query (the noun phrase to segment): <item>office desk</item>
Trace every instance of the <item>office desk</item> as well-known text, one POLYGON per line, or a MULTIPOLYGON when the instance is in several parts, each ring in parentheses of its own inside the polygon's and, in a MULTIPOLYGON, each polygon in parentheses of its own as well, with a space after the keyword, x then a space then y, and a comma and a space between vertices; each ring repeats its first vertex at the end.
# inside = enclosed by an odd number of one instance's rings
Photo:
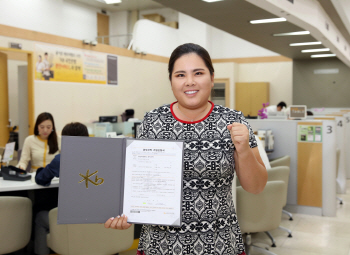
POLYGON ((14 191, 27 190, 41 189, 59 187, 59 179, 55 177, 52 181, 50 186, 46 187, 39 185, 35 183, 35 174, 37 173, 28 173, 33 176, 30 180, 24 181, 12 181, 4 180, 3 177, 0 177, 0 192, 14 191))

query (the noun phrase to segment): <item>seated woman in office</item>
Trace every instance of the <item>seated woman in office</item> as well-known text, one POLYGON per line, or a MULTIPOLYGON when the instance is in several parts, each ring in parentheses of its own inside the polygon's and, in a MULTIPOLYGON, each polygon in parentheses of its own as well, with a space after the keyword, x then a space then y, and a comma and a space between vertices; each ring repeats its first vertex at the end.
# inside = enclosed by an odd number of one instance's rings
POLYGON ((52 161, 55 156, 59 153, 61 140, 57 135, 55 129, 55 125, 53 117, 50 113, 44 112, 37 117, 36 122, 34 128, 34 135, 29 136, 25 139, 21 155, 20 160, 17 166, 25 171, 27 167, 30 160, 31 164, 31 168, 30 172, 34 172, 41 167, 45 167, 48 163, 52 161))
MULTIPOLYGON (((45 168, 39 168, 36 173, 35 180, 37 184, 44 186, 48 186, 51 184, 51 180, 55 177, 59 177, 60 163, 60 154, 57 154, 51 162, 52 163, 48 164, 45 168)), ((69 124, 68 124, 63 128, 62 132, 62 136, 89 136, 88 130, 86 126, 78 122, 73 122, 69 124)))
MULTIPOLYGON (((50 253, 50 249, 47 247, 46 236, 49 232, 49 220, 48 216, 49 210, 57 206, 57 196, 55 199, 51 197, 51 201, 48 201, 47 204, 53 204, 52 200, 56 202, 55 206, 48 207, 44 210, 38 213, 35 218, 35 229, 34 250, 35 254, 43 255, 50 253)), ((35 180, 37 184, 44 186, 48 186, 51 184, 51 180, 55 177, 59 177, 60 165, 60 154, 57 154, 53 160, 44 168, 39 168, 36 173, 35 180)), ((62 131, 62 136, 89 136, 88 130, 86 126, 78 122, 74 122, 66 125, 65 126, 62 131)))
MULTIPOLYGON (((267 172, 259 154, 256 141, 251 128, 242 113, 219 105, 215 105, 209 100, 210 92, 214 85, 214 69, 208 52, 199 45, 189 43, 177 47, 173 52, 170 58, 168 68, 171 88, 177 101, 169 105, 162 106, 146 114, 139 130, 139 139, 178 139, 184 141, 184 165, 182 209, 182 227, 172 227, 153 225, 143 225, 140 238, 137 254, 194 254, 194 248, 200 254, 245 254, 243 240, 232 200, 232 184, 235 169, 242 187, 247 191, 253 193, 260 193, 265 187, 267 180, 267 172)), ((105 228, 120 229, 127 229, 132 225, 127 222, 127 215, 109 218, 105 223, 105 228)))

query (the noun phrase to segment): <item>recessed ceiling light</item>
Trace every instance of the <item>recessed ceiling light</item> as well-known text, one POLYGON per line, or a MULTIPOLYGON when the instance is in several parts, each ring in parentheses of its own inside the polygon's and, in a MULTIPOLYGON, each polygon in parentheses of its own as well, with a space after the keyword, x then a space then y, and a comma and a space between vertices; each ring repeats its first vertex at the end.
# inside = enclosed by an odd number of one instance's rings
POLYGON ((212 2, 224 1, 222 0, 202 0, 202 1, 211 3, 212 2))
POLYGON ((273 34, 273 36, 285 36, 300 35, 306 35, 311 33, 308 31, 297 31, 299 32, 295 32, 283 33, 273 34))
POLYGON ((115 4, 120 3, 123 1, 121 0, 105 0, 103 1, 107 4, 115 4))
POLYGON ((311 55, 311 58, 315 58, 330 57, 334 57, 337 55, 335 54, 319 54, 315 55, 311 55))
POLYGON ((300 46, 315 45, 321 45, 322 43, 318 41, 319 42, 310 42, 296 43, 291 43, 290 46, 300 46))
POLYGON ((308 49, 300 51, 303 53, 314 52, 321 52, 330 51, 330 49, 328 48, 322 48, 318 49, 308 49))
POLYGON ((288 21, 284 18, 272 18, 270 19, 251 20, 250 22, 251 24, 255 24, 268 23, 281 22, 288 21))

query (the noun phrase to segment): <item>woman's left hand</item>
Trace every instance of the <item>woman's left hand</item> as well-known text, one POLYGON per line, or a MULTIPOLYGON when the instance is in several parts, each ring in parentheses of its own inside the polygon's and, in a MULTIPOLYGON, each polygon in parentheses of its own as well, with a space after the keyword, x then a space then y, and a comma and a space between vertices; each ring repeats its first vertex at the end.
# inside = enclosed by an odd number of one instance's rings
POLYGON ((127 222, 127 216, 123 214, 122 216, 113 217, 107 220, 104 225, 106 227, 104 228, 109 228, 121 230, 125 230, 131 227, 133 225, 127 222))
POLYGON ((230 132, 232 141, 236 149, 237 153, 242 153, 250 149, 249 142, 249 131, 246 125, 239 123, 234 122, 234 123, 231 124, 227 126, 227 127, 230 132))

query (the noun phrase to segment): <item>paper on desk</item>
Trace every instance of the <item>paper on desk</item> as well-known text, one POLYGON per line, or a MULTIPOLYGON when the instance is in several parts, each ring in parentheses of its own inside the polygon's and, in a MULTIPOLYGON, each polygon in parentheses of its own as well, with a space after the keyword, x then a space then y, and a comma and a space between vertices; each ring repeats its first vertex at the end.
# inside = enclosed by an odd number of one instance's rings
POLYGON ((183 157, 182 143, 178 142, 154 141, 154 142, 138 140, 128 140, 126 151, 125 169, 124 198, 123 213, 128 216, 128 221, 134 223, 145 223, 161 225, 168 225, 179 226, 181 222, 182 175, 183 157))
POLYGON ((6 144, 4 153, 3 162, 8 162, 12 160, 13 160, 13 156, 15 147, 15 142, 11 142, 6 144))

